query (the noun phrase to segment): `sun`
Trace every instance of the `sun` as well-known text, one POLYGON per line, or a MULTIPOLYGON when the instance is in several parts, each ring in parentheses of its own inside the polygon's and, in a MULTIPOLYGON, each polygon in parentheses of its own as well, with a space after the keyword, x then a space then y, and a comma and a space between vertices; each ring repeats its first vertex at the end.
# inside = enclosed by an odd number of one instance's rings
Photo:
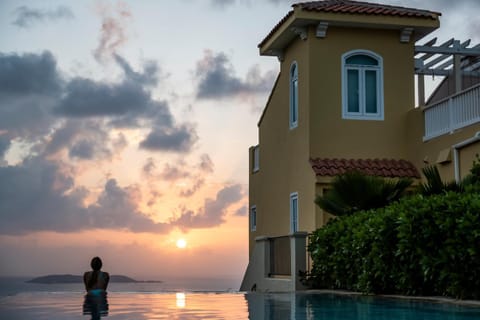
POLYGON ((176 246, 181 249, 182 249, 186 248, 187 244, 187 241, 185 239, 181 238, 182 239, 178 239, 176 242, 176 246))

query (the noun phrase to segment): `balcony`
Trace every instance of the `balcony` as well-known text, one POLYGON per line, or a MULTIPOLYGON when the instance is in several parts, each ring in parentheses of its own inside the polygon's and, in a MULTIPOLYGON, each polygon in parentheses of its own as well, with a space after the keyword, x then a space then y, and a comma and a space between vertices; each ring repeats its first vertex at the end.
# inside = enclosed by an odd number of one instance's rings
POLYGON ((476 85, 468 89, 453 95, 433 104, 427 106, 423 109, 425 124, 425 134, 423 140, 426 141, 439 136, 453 132, 458 129, 480 122, 480 85, 476 85))

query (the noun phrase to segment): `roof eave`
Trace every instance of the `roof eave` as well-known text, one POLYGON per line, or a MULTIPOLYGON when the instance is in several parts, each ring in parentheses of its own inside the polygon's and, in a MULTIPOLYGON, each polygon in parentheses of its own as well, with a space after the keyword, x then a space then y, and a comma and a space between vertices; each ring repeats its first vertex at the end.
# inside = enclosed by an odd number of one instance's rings
POLYGON ((319 22, 328 23, 328 27, 348 27, 378 29, 402 30, 406 28, 413 28, 413 40, 417 41, 421 39, 441 26, 437 15, 436 19, 421 17, 396 17, 380 15, 350 14, 342 14, 326 12, 319 12, 303 11, 298 8, 294 8, 279 24, 258 46, 261 55, 272 56, 278 56, 290 43, 297 35, 291 29, 294 27, 301 27, 316 26, 319 22))

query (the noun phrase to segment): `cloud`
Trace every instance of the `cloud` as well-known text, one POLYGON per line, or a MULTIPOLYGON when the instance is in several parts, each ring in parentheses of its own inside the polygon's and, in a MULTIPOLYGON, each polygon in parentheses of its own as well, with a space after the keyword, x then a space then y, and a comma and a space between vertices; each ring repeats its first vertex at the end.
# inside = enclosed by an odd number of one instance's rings
POLYGON ((238 216, 246 216, 248 212, 247 207, 248 206, 244 205, 242 206, 235 211, 235 215, 238 216))
POLYGON ((178 218, 172 220, 171 224, 183 229, 194 228, 208 228, 220 225, 226 221, 224 219, 228 208, 232 205, 241 200, 244 195, 241 185, 237 184, 225 187, 218 192, 215 199, 209 198, 205 200, 203 208, 200 208, 198 212, 196 213, 191 210, 184 210, 178 218))
POLYGON ((171 227, 167 224, 157 223, 138 210, 133 194, 129 188, 120 187, 114 178, 107 181, 103 190, 96 201, 87 207, 83 203, 85 198, 89 193, 85 188, 74 188, 73 178, 61 171, 57 164, 38 157, 28 159, 18 166, 0 167, 0 217, 2 221, 0 228, 0 234, 22 234, 35 231, 73 232, 83 230, 100 228, 128 230, 134 232, 147 232, 164 233, 169 231, 171 227))
POLYGON ((113 8, 109 6, 100 6, 98 10, 102 20, 99 43, 93 54, 98 62, 103 62, 108 58, 117 53, 119 48, 127 42, 128 38, 126 30, 128 21, 132 16, 130 10, 124 2, 117 2, 117 6, 113 8))
POLYGON ((140 147, 152 151, 171 151, 185 153, 190 151, 198 139, 195 129, 191 126, 187 125, 182 125, 178 127, 168 128, 162 127, 154 128, 140 144, 140 147))
POLYGON ((116 60, 124 72, 124 78, 116 83, 105 83, 77 77, 73 79, 65 86, 65 90, 61 99, 55 107, 55 114, 71 119, 104 118, 109 119, 108 124, 116 128, 143 128, 148 127, 152 128, 146 137, 140 143, 139 147, 150 151, 189 152, 198 139, 195 127, 190 124, 176 124, 167 102, 154 100, 150 91, 143 86, 152 86, 158 82, 157 76, 158 68, 153 62, 146 62, 141 72, 133 70, 124 58, 116 55, 116 60))
POLYGON ((228 6, 233 5, 235 4, 236 0, 211 0, 211 4, 212 6, 222 8, 222 9, 228 6))
POLYGON ((160 178, 167 181, 175 181, 181 179, 186 178, 190 176, 189 172, 183 169, 183 163, 181 166, 171 165, 167 163, 168 164, 165 164, 164 168, 161 174, 160 173, 160 178))
POLYGON ((28 28, 39 22, 50 21, 54 21, 63 19, 68 20, 74 18, 74 14, 68 7, 64 6, 58 6, 57 8, 49 10, 34 9, 26 6, 18 6, 14 12, 15 18, 11 23, 21 28, 28 28))
POLYGON ((182 197, 190 197, 193 195, 204 185, 205 181, 205 180, 200 178, 200 179, 195 180, 192 186, 189 188, 181 191, 179 195, 182 197))
MULTIPOLYGON (((122 149, 126 144, 125 137, 121 134, 115 139, 111 139, 101 122, 92 120, 79 121, 74 119, 66 121, 53 132, 43 143, 43 152, 47 155, 55 154, 63 149, 67 149, 69 157, 81 160, 97 160, 105 158, 109 158, 116 152, 122 149)), ((39 146, 36 150, 41 150, 39 146)))
POLYGON ((50 52, 45 51, 41 54, 25 54, 21 55, 0 53, 0 94, 14 95, 37 94, 53 94, 59 91, 61 84, 60 76, 56 67, 56 60, 50 52))
POLYGON ((211 159, 208 154, 202 154, 200 158, 200 162, 199 166, 200 170, 206 173, 212 173, 214 170, 214 165, 211 159))
POLYGON ((89 79, 81 78, 75 78, 66 86, 65 95, 61 100, 56 108, 57 113, 64 116, 81 118, 103 116, 123 116, 129 113, 136 114, 143 114, 151 101, 150 94, 140 86, 128 81, 123 81, 117 84, 110 84, 98 82, 89 79))
POLYGON ((21 137, 25 139, 35 139, 47 133, 55 120, 51 111, 56 100, 60 96, 63 82, 57 69, 56 60, 50 52, 46 51, 40 54, 25 54, 21 55, 0 53, 0 128, 7 131, 7 135, 11 138, 21 137))
POLYGON ((1 166, 7 163, 6 162, 4 159, 4 157, 9 148, 10 148, 11 142, 10 138, 9 138, 5 135, 0 134, 0 166, 1 166))
POLYGON ((273 71, 268 72, 262 75, 258 66, 253 66, 248 72, 245 80, 243 80, 235 74, 232 64, 226 54, 222 52, 216 53, 206 50, 204 56, 197 64, 195 74, 198 84, 196 97, 199 99, 213 99, 231 97, 241 95, 248 95, 268 92, 271 88, 274 81, 275 75, 273 71))

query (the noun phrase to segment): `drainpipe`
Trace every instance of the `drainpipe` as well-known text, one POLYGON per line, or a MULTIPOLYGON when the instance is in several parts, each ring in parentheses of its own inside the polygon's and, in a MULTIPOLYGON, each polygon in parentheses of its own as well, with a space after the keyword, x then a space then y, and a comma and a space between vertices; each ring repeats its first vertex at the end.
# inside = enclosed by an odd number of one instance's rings
POLYGON ((457 144, 453 145, 454 155, 454 162, 455 178, 456 182, 460 182, 460 177, 459 156, 459 149, 474 143, 478 141, 480 141, 480 131, 479 131, 471 138, 465 140, 457 144))

